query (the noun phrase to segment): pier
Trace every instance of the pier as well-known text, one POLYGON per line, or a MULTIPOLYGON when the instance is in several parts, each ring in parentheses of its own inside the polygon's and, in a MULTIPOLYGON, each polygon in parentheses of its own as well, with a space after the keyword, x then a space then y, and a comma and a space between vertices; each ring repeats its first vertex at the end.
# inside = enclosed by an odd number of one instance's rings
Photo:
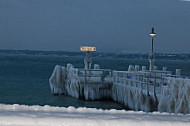
POLYGON ((73 97, 82 99, 87 100, 101 100, 103 99, 108 100, 112 100, 122 104, 133 110, 139 111, 139 110, 148 112, 151 111, 155 111, 175 113, 190 113, 190 79, 182 77, 178 75, 172 75, 170 71, 162 70, 151 70, 153 71, 146 70, 144 66, 142 66, 142 69, 130 65, 128 71, 118 71, 106 69, 99 69, 99 65, 95 64, 93 69, 81 69, 75 68, 71 63, 66 66, 68 67, 56 66, 52 75, 49 80, 52 93, 57 95, 60 94, 69 95, 73 97))
POLYGON ((98 64, 94 64, 94 69, 91 68, 92 62, 91 55, 90 53, 96 51, 96 47, 91 47, 83 46, 80 48, 82 52, 86 52, 86 56, 84 59, 84 68, 76 68, 71 64, 69 64, 65 67, 60 66, 56 66, 49 80, 51 91, 54 95, 64 94, 65 95, 69 95, 73 97, 82 99, 87 100, 101 100, 103 99, 108 100, 112 100, 116 102, 120 103, 126 106, 130 109, 137 111, 147 111, 145 112, 156 111, 174 113, 182 113, 186 114, 190 113, 190 78, 183 78, 181 75, 181 69, 176 69, 176 74, 174 75, 164 66, 162 70, 158 70, 157 66, 154 66, 154 62, 153 39, 155 36, 154 28, 152 28, 152 32, 150 33, 151 39, 151 44, 152 50, 149 56, 149 60, 150 64, 148 71, 145 66, 140 67, 139 65, 129 65, 128 71, 121 71, 106 69, 100 69, 100 66, 98 64))

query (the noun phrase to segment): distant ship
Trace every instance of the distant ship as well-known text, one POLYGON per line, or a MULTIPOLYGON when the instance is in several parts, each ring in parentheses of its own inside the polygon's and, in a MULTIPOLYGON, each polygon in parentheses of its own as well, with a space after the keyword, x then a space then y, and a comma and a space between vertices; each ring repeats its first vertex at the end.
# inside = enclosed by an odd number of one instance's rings
POLYGON ((107 69, 100 69, 100 66, 98 64, 94 64, 94 69, 91 68, 92 61, 90 52, 96 51, 96 47, 89 47, 85 46, 81 47, 81 51, 86 52, 86 56, 84 60, 85 68, 75 68, 72 64, 68 64, 64 67, 57 65, 54 70, 49 80, 51 91, 54 95, 60 95, 58 94, 67 95, 86 100, 94 100, 107 99, 115 101, 122 104, 126 106, 130 109, 137 111, 147 111, 145 112, 156 111, 174 113, 179 113, 190 114, 190 79, 181 76, 181 69, 176 69, 176 74, 173 76, 172 72, 167 70, 167 66, 160 70, 154 65, 153 40, 156 34, 153 27, 151 34, 150 32, 152 49, 149 58, 150 65, 148 70, 145 65, 141 67, 138 65, 129 65, 128 71, 119 71, 107 69))

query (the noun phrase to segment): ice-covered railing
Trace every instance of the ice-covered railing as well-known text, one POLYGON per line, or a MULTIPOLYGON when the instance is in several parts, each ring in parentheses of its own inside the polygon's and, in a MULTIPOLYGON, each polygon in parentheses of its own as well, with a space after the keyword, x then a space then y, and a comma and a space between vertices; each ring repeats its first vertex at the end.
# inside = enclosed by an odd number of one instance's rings
POLYGON ((112 70, 106 69, 79 69, 78 75, 80 78, 81 82, 88 83, 103 83, 110 82, 111 84, 112 80, 112 70))
POLYGON ((156 81, 154 78, 155 77, 159 77, 158 75, 150 74, 149 72, 141 71, 113 71, 113 79, 112 96, 114 101, 117 101, 127 106, 131 109, 138 111, 138 110, 145 111, 150 112, 148 111, 153 111, 157 110, 157 94, 159 94, 159 86, 155 83, 153 82, 158 82, 158 78, 156 81))
POLYGON ((129 71, 113 71, 113 86, 114 88, 118 88, 119 90, 113 91, 116 95, 112 96, 115 101, 119 101, 127 105, 128 106, 132 109, 137 110, 149 111, 152 109, 147 107, 152 105, 151 100, 147 101, 145 100, 148 99, 152 99, 153 103, 157 103, 157 110, 162 112, 181 113, 190 113, 190 79, 186 77, 181 76, 178 70, 176 70, 176 75, 172 75, 170 71, 155 70, 151 71, 145 70, 139 71, 132 69, 127 70, 129 71), (125 92, 125 94, 123 93, 118 93, 120 89, 120 92, 125 92))
POLYGON ((54 95, 63 94, 72 96, 77 98, 84 97, 85 95, 85 99, 96 99, 100 98, 100 96, 104 97, 101 92, 105 93, 106 92, 109 92, 109 94, 107 93, 106 93, 106 97, 110 97, 110 93, 112 91, 107 91, 107 89, 110 88, 113 81, 112 78, 112 71, 108 69, 100 69, 96 66, 98 66, 96 63, 94 69, 81 69, 76 68, 71 64, 67 64, 67 68, 57 65, 55 68, 49 80, 51 90, 54 95), (100 87, 103 90, 105 89, 106 91, 100 91, 100 87))
POLYGON ((178 78, 172 77, 167 77, 167 84, 162 86, 161 93, 159 101, 160 101, 158 106, 158 110, 162 112, 167 111, 167 112, 176 113, 190 113, 190 79, 187 78, 183 79, 185 78, 176 77, 178 78))
POLYGON ((67 70, 69 75, 66 80, 65 89, 66 87, 66 94, 77 98, 81 98, 87 100, 95 100, 99 99, 108 98, 111 96, 111 90, 110 90, 112 82, 112 74, 111 70, 103 69, 80 69, 72 68, 71 70, 67 70), (73 72, 70 71, 74 70, 73 71, 73 72))
POLYGON ((138 90, 142 91, 147 94, 151 94, 157 96, 155 95, 159 95, 161 86, 166 84, 167 80, 168 79, 165 79, 166 76, 170 76, 171 74, 171 72, 169 71, 160 71, 156 70, 158 71, 113 71, 113 77, 114 83, 122 84, 127 86, 132 87, 138 90))

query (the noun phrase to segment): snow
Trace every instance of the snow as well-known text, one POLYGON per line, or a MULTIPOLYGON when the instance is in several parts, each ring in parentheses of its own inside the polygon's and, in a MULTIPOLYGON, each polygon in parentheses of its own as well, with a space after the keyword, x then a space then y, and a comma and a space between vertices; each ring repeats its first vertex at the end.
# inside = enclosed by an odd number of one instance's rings
POLYGON ((113 110, 104 110, 92 108, 81 108, 67 107, 69 108, 61 107, 52 107, 47 105, 43 106, 30 106, 14 104, 15 105, 8 105, 0 104, 0 125, 3 126, 59 126, 123 126, 127 125, 132 126, 153 126, 157 125, 162 126, 189 126, 190 124, 190 115, 175 114, 161 113, 156 112, 152 113, 139 112, 111 109, 113 110))

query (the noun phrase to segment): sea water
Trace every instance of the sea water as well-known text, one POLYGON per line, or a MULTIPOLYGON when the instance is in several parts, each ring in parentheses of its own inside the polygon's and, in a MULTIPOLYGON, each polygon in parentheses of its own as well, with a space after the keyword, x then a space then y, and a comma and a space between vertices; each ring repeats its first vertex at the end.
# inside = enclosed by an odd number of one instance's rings
MULTIPOLYGON (((0 103, 5 104, 14 104, 37 105, 47 105, 65 107, 71 106, 78 107, 103 108, 101 109, 125 109, 125 106, 109 101, 85 101, 76 99, 69 96, 53 96, 50 91, 49 82, 49 78, 51 75, 56 64, 66 66, 67 63, 71 63, 78 68, 84 68, 83 57, 78 57, 56 56, 50 56, 28 55, 0 55, 0 103)), ((94 58, 92 63, 100 64, 101 68, 117 70, 127 70, 129 64, 135 64, 148 66, 148 60, 127 59, 105 58, 94 58)), ((168 67, 173 73, 177 67, 182 69, 182 74, 190 77, 190 61, 176 61, 158 60, 155 64, 160 68, 164 66, 168 67)))

